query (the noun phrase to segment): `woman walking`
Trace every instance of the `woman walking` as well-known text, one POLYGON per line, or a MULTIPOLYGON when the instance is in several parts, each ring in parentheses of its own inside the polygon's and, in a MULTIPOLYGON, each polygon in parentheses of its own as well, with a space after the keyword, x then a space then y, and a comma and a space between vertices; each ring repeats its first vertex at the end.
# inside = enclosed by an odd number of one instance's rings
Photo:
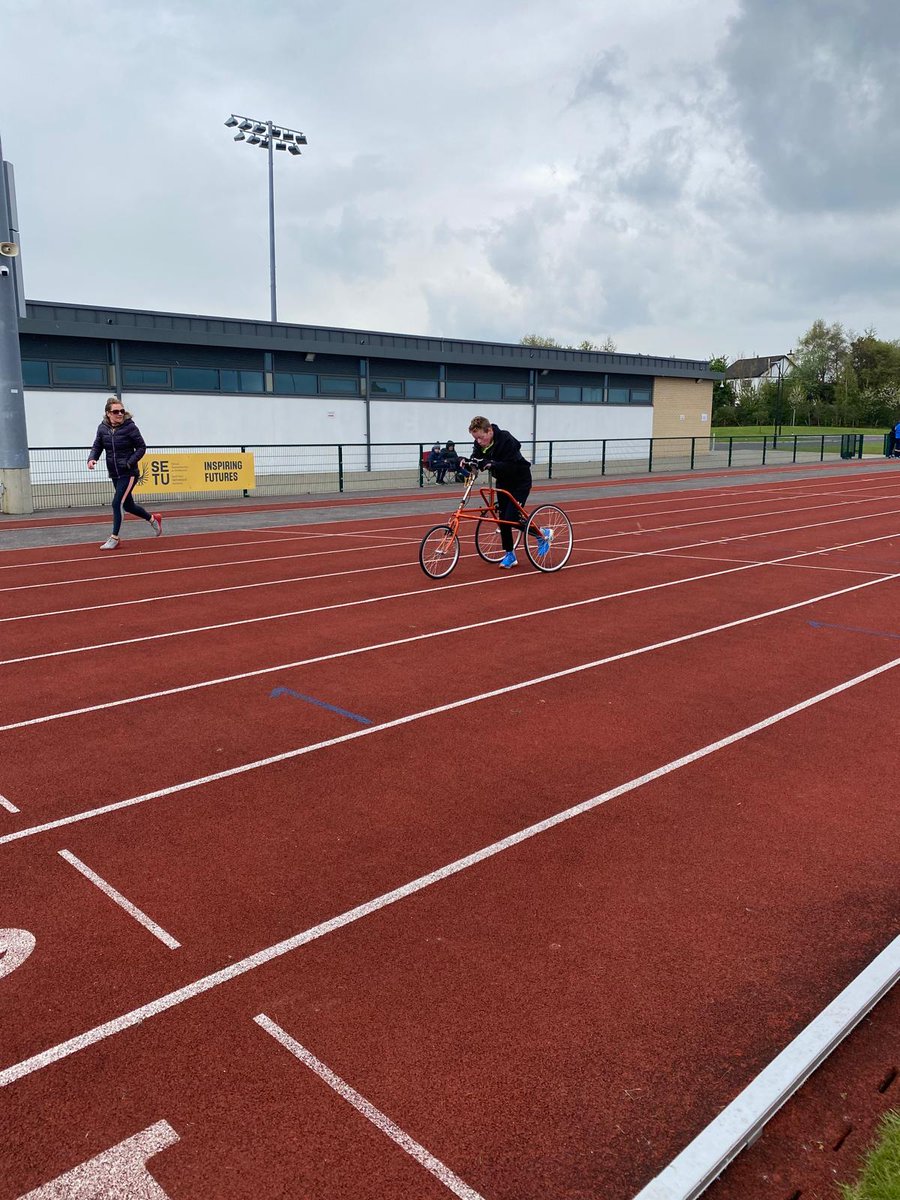
POLYGON ((104 551, 118 549, 123 510, 148 522, 157 537, 162 533, 162 515, 158 513, 151 514, 133 500, 132 492, 140 476, 138 464, 146 452, 146 445, 138 428, 120 400, 114 396, 106 400, 104 418, 98 427, 87 465, 90 470, 94 469, 101 453, 105 451, 107 471, 115 486, 115 495, 112 503, 113 515, 113 532, 99 548, 104 551))

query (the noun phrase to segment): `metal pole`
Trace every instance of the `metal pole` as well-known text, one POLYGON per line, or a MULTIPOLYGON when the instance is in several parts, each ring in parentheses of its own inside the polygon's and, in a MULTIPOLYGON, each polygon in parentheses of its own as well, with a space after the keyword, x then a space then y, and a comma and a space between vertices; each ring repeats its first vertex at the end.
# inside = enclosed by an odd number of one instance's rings
POLYGON ((8 513, 29 513, 33 511, 30 482, 28 447, 18 325, 18 313, 14 259, 15 249, 11 235, 11 216, 7 191, 7 175, 0 146, 0 242, 9 242, 8 252, 0 256, 0 511, 8 513))
POLYGON ((270 118, 267 122, 268 154, 268 195, 269 217, 269 248, 271 323, 277 322, 276 283, 275 229, 274 192, 274 172, 273 161, 274 153, 273 124, 270 118))

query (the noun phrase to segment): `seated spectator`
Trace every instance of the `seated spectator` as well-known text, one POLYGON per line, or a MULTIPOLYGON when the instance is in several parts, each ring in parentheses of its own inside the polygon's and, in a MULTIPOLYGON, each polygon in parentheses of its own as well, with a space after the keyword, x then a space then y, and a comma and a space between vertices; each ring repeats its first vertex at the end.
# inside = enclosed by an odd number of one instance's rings
POLYGON ((460 457, 455 449, 455 445, 453 441, 447 441, 442 453, 444 472, 451 471, 456 482, 461 482, 465 480, 466 476, 466 471, 462 468, 460 457))
MULTIPOLYGON (((439 472, 442 459, 442 455, 441 448, 439 443, 435 443, 432 448, 428 456, 426 465, 428 470, 439 472)), ((441 476, 438 474, 438 482, 441 482, 441 476)))

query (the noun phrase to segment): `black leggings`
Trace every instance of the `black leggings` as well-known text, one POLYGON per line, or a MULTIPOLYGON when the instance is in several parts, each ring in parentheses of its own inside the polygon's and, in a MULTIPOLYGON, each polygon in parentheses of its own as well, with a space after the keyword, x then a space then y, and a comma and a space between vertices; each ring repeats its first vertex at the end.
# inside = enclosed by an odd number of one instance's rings
MULTIPOLYGON (((522 519, 516 507, 507 495, 502 495, 497 496, 498 502, 498 514, 501 521, 512 521, 521 528, 524 534, 525 523, 522 519)), ((526 481, 522 481, 504 489, 524 508, 526 502, 530 493, 532 482, 530 478, 526 481)), ((508 524, 500 524, 500 531, 501 543, 504 550, 509 551, 513 550, 513 526, 508 524)))
POLYGON ((118 536, 121 527, 123 510, 148 522, 151 520, 151 514, 135 502, 132 496, 132 491, 138 480, 138 476, 126 476, 115 479, 115 495, 112 503, 113 517, 113 536, 118 536))

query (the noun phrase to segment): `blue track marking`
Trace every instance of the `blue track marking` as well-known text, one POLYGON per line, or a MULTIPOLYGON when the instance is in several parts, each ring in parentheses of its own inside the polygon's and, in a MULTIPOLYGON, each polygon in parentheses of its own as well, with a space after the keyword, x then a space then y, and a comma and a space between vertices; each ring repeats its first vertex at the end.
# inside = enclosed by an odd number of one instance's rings
POLYGON ((900 639, 900 634, 886 631, 879 631, 846 626, 811 620, 807 623, 814 628, 827 628, 879 637, 895 639, 900 639))
POLYGON ((372 725, 372 720, 307 695, 302 694, 290 688, 284 687, 275 687, 270 694, 270 698, 277 698, 284 695, 293 697, 323 708, 353 720, 364 725, 372 725))

